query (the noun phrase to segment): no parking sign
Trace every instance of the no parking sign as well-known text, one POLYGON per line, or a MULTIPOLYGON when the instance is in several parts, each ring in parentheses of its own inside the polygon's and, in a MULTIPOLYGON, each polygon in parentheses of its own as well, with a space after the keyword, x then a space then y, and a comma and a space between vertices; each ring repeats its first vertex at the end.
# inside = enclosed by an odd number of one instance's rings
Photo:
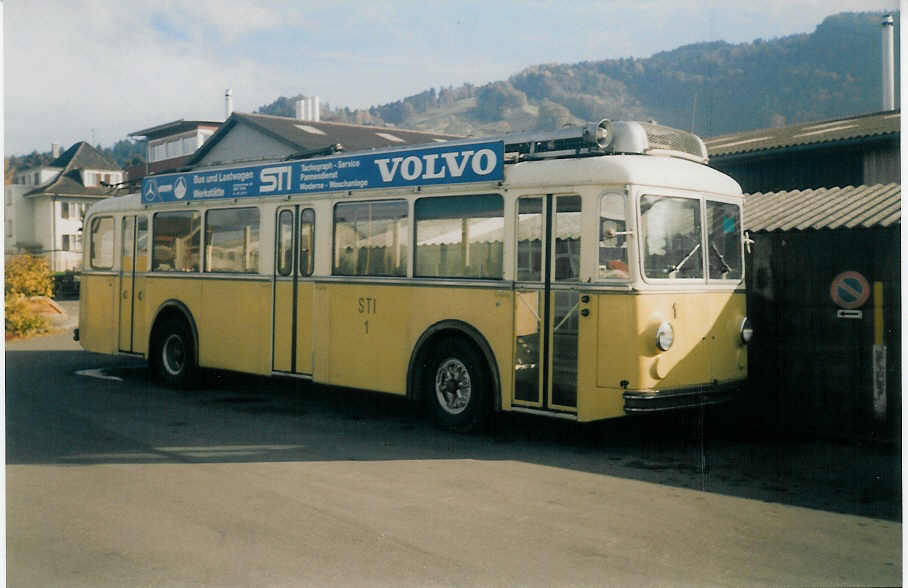
POLYGON ((839 307, 843 309, 857 309, 864 305, 870 296, 870 287, 866 278, 860 273, 853 271, 846 271, 837 275, 832 281, 830 288, 830 295, 834 303, 839 307))

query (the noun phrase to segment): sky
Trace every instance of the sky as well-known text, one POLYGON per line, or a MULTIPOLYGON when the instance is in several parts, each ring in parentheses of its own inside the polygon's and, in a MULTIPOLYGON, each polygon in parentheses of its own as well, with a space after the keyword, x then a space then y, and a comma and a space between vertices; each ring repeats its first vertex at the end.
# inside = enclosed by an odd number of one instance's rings
POLYGON ((827 16, 841 12, 897 10, 905 0, 453 0, 323 0, 319 2, 268 0, 3 0, 3 71, 4 150, 7 155, 49 151, 52 142, 67 147, 81 139, 107 147, 136 131, 179 119, 224 120, 224 90, 232 89, 234 111, 251 112, 281 96, 318 95, 323 105, 363 108, 391 102, 433 87, 478 85, 506 78, 531 65, 629 57, 643 58, 690 43, 720 40, 737 43, 811 32, 827 16))

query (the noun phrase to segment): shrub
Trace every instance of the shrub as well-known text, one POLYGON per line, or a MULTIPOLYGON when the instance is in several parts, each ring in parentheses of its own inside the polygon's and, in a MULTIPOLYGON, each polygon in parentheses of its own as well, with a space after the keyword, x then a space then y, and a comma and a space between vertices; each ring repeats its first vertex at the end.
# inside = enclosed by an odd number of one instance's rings
POLYGON ((53 278, 47 263, 43 258, 27 255, 10 258, 5 265, 5 327, 7 335, 20 336, 47 331, 48 327, 47 319, 30 310, 27 299, 31 296, 51 296, 53 292, 53 278))
POLYGON ((4 288, 5 294, 17 294, 23 296, 53 296, 53 277, 45 258, 28 255, 21 255, 9 259, 5 265, 5 281, 4 288))
POLYGON ((47 319, 29 310, 26 297, 15 294, 5 294, 5 330, 8 335, 17 336, 46 332, 49 325, 47 319))

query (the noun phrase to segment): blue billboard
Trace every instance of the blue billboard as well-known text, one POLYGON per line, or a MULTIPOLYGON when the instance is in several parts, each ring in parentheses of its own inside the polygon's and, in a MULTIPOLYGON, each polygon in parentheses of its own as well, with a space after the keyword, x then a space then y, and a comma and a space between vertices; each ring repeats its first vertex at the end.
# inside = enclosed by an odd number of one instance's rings
POLYGON ((143 179, 142 198, 143 203, 207 200, 225 198, 269 196, 383 188, 422 186, 469 182, 503 180, 504 145, 502 141, 486 141, 466 144, 449 144, 400 150, 272 163, 241 167, 152 176, 143 179))

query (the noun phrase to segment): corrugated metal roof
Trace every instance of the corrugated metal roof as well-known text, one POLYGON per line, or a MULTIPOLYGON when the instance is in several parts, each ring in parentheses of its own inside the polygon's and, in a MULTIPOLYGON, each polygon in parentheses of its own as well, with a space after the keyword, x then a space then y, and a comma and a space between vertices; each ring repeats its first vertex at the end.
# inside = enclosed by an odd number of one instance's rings
POLYGON ((900 111, 894 110, 846 118, 801 124, 777 128, 755 130, 704 139, 710 158, 719 158, 739 153, 781 149, 805 145, 844 141, 874 136, 895 135, 900 132, 900 111))
POLYGON ((744 227, 752 231, 775 231, 885 227, 900 223, 901 201, 901 187, 899 183, 883 184, 745 194, 744 207, 744 227))

